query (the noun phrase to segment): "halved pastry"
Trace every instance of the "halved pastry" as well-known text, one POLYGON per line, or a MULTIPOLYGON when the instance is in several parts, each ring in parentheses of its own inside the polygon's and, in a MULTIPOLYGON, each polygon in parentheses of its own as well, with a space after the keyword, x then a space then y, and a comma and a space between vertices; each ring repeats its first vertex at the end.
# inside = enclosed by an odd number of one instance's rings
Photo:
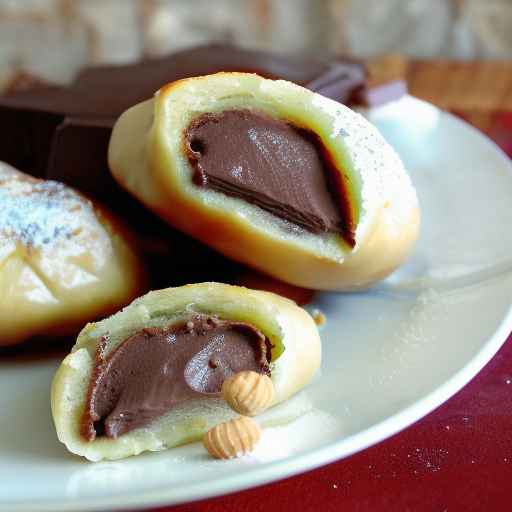
POLYGON ((272 405, 282 402, 306 385, 319 367, 321 350, 318 331, 310 315, 292 301, 271 293, 217 283, 203 283, 150 292, 110 318, 94 324, 88 324, 81 332, 71 354, 64 359, 53 380, 51 399, 53 416, 58 436, 71 452, 84 456, 90 460, 117 459, 149 451, 161 450, 199 439, 210 427, 233 416, 233 412, 221 398, 221 388, 225 379, 235 373, 248 370, 268 375, 272 380, 274 392, 272 405))
POLYGON ((85 323, 109 314, 130 302, 144 290, 145 282, 143 270, 133 244, 133 237, 122 223, 108 211, 62 183, 34 178, 0 162, 0 346, 13 345, 35 336, 46 337, 76 334, 85 323))
POLYGON ((343 105, 289 82, 268 80, 254 74, 240 73, 219 73, 175 82, 162 88, 152 99, 131 108, 122 115, 114 128, 109 149, 109 166, 119 183, 167 221, 226 255, 294 285, 317 289, 338 290, 362 287, 384 277, 397 267, 409 253, 418 234, 419 212, 415 191, 399 157, 374 127, 361 116, 343 105))

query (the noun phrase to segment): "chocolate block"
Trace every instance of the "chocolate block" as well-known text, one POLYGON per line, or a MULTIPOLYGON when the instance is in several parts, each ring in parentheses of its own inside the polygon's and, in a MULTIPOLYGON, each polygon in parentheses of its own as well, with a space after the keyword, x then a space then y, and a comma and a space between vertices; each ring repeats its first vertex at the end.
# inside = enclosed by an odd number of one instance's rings
POLYGON ((34 176, 43 178, 47 176, 47 169, 48 157, 56 128, 60 124, 62 117, 58 115, 45 112, 39 112, 28 109, 21 109, 0 107, 0 124, 3 136, 0 142, 0 160, 34 176))
POLYGON ((95 197, 104 202, 109 202, 109 198, 113 193, 117 193, 118 188, 108 172, 106 157, 108 153, 108 147, 112 126, 112 121, 107 119, 86 119, 67 117, 56 127, 52 140, 46 173, 46 178, 60 181, 73 186, 84 193, 95 197), (84 150, 88 152, 84 159, 84 150))
POLYGON ((84 93, 93 90, 102 89, 101 96, 96 96, 90 107, 94 114, 98 114, 100 106, 105 114, 116 116, 127 108, 143 100, 151 97, 163 84, 180 79, 223 71, 254 72, 271 79, 283 79, 295 82, 342 102, 348 102, 352 99, 354 89, 361 90, 365 88, 366 78, 365 66, 360 62, 349 59, 341 59, 330 61, 307 59, 301 57, 285 56, 259 51, 243 49, 227 45, 206 45, 175 53, 163 58, 148 60, 132 65, 99 67, 86 69, 79 74, 75 82, 75 90, 84 93), (119 89, 112 86, 119 83, 119 89))

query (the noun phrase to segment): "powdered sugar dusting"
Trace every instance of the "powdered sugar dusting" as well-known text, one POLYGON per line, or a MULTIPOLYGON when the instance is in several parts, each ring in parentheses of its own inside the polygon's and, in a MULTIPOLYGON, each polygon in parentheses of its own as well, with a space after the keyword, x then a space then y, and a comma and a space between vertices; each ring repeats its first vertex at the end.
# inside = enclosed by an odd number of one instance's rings
POLYGON ((76 213, 85 207, 83 201, 77 194, 60 183, 52 181, 31 182, 18 179, 13 179, 3 184, 0 190, 0 225, 4 236, 15 239, 22 244, 34 248, 40 248, 61 239, 70 238, 80 231, 80 226, 83 221, 76 213))
POLYGON ((393 221, 399 225, 409 221, 411 208, 417 204, 416 195, 409 176, 405 171, 399 156, 396 152, 385 140, 378 130, 361 115, 348 108, 320 95, 314 94, 313 105, 331 117, 332 130, 329 136, 343 145, 343 150, 348 160, 348 164, 352 172, 351 177, 357 184, 356 189, 360 191, 360 202, 362 210, 362 217, 357 229, 356 241, 360 240, 365 229, 364 220, 385 205, 393 204, 393 221))
POLYGON ((109 279, 125 279, 109 266, 115 250, 108 230, 94 208, 92 203, 73 190, 58 182, 37 180, 0 162, 0 265, 10 265, 14 270, 13 278, 20 296, 33 302, 48 302, 50 295, 56 297, 74 288, 85 286, 99 281, 101 272, 109 272, 109 279))

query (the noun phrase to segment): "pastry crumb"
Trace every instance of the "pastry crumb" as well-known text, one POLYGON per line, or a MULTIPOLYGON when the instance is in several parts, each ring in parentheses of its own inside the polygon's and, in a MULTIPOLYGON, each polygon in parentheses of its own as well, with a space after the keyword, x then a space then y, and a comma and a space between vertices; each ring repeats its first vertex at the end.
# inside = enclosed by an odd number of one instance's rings
POLYGON ((325 324, 327 320, 326 316, 318 309, 314 309, 311 314, 316 325, 320 327, 321 326, 325 325, 325 324))

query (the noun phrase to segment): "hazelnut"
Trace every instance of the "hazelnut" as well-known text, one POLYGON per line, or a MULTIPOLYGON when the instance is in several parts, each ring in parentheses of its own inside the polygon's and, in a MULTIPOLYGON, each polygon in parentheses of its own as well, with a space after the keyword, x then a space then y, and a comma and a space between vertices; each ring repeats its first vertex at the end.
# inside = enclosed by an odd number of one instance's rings
POLYGON ((272 401, 273 397, 273 384, 271 379, 266 375, 251 371, 244 371, 235 374, 225 380, 222 386, 221 392, 223 397, 232 409, 240 414, 247 416, 255 416, 268 408, 272 401))
POLYGON ((261 434, 259 426, 250 418, 241 416, 232 420, 217 425, 209 430, 203 437, 203 444, 211 456, 221 459, 229 459, 242 456, 251 452, 254 448, 255 444, 259 441, 261 434))

